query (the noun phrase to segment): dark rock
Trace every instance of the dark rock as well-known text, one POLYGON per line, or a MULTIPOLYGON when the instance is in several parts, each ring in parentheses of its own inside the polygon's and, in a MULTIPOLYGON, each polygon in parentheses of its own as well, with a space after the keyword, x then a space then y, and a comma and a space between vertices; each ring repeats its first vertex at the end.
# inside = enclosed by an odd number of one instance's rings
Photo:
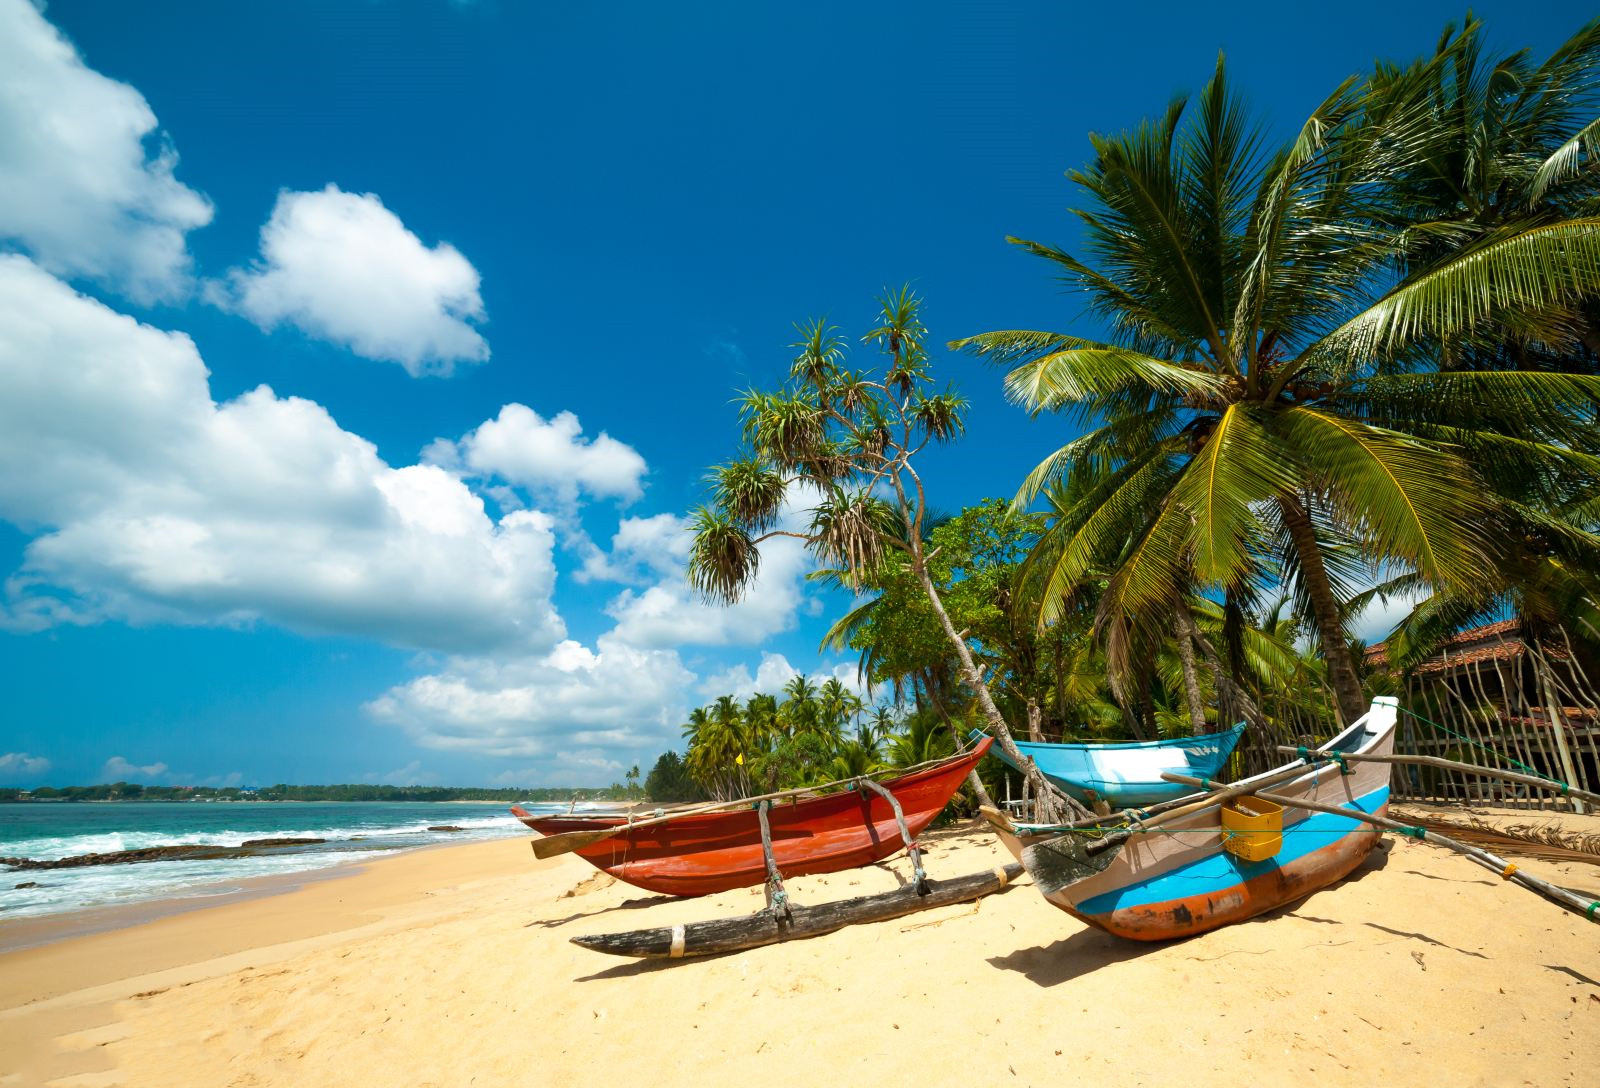
POLYGON ((435 825, 425 829, 431 832, 460 832, 464 830, 462 827, 451 825, 435 825))
POLYGON ((313 837, 297 838, 290 837, 288 838, 266 838, 249 840, 242 842, 239 849, 244 849, 260 847, 274 847, 321 844, 328 840, 313 837))
POLYGON ((38 882, 30 881, 18 883, 14 887, 19 890, 22 889, 36 888, 40 886, 38 882))
POLYGON ((273 839, 253 840, 237 847, 197 844, 160 846, 113 852, 86 854, 51 860, 42 860, 18 857, 0 857, 0 865, 16 870, 46 870, 176 860, 213 860, 252 856, 278 845, 309 845, 326 840, 308 839, 273 839))
POLYGON ((238 855, 237 848, 193 844, 151 847, 114 852, 79 855, 53 860, 41 860, 16 857, 0 858, 0 864, 19 870, 39 870, 60 869, 169 860, 205 860, 238 855))

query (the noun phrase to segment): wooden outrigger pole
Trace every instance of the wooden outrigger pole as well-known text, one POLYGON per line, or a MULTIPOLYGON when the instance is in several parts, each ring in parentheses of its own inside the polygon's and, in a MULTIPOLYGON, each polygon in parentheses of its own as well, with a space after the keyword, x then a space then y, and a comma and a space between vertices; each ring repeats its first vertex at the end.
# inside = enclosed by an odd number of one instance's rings
MULTIPOLYGON (((1425 755, 1372 755, 1346 754, 1345 759, 1351 762, 1368 762, 1427 766, 1481 777, 1501 779, 1545 789, 1562 794, 1600 804, 1600 794, 1552 779, 1450 760, 1440 757, 1425 755)), ((1307 755, 1308 749, 1279 745, 1276 750, 1285 753, 1307 755)))

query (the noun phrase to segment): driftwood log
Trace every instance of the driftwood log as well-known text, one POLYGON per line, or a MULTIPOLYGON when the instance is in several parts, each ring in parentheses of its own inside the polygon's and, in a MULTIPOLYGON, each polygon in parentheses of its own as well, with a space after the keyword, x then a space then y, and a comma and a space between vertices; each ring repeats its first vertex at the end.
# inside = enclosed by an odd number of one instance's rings
POLYGON ((927 909, 973 900, 1000 891, 1023 875, 1022 866, 1014 863, 952 879, 927 881, 928 894, 919 894, 916 885, 907 885, 893 891, 814 906, 790 905, 787 912, 775 914, 768 909, 743 917, 572 938, 572 942, 587 948, 616 955, 649 958, 676 958, 732 952, 770 944, 820 936, 851 925, 888 920, 927 909))

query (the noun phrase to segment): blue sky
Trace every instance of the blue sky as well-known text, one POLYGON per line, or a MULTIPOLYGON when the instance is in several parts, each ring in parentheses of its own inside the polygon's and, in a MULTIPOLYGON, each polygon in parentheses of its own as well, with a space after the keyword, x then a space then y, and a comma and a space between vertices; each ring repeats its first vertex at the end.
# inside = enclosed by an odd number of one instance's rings
MULTIPOLYGON (((1347 75, 1429 50, 1455 4, 1227 5, 1085 4, 533 5, 506 0, 236 4, 0 0, 0 676, 0 783, 366 781, 535 785, 608 783, 675 744, 684 712, 720 692, 854 668, 816 653, 818 635, 842 605, 805 587, 803 557, 779 550, 750 603, 728 613, 697 604, 681 583, 682 519, 701 498, 705 468, 733 452, 735 390, 781 376, 794 321, 824 314, 858 335, 882 287, 913 282, 936 340, 1007 326, 1093 331, 1042 265, 1003 244, 1008 233, 1072 246, 1066 171, 1087 159, 1086 132, 1122 129, 1203 84, 1222 48, 1236 83, 1281 134, 1347 75)), ((1005 405, 994 372, 948 356, 937 363, 973 401, 968 440, 929 462, 937 504, 950 508, 1010 490, 1066 432, 1005 405)), ((1580 3, 1477 4, 1496 46, 1548 52, 1592 12, 1580 3)))

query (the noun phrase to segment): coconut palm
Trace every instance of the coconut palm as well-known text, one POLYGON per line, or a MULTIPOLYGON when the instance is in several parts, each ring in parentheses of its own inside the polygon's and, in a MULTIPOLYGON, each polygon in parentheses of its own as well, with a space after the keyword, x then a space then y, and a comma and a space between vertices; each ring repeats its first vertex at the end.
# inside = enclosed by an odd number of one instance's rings
POLYGON ((1098 568, 1109 572, 1097 615, 1116 667, 1141 635, 1167 628, 1178 604, 1195 591, 1246 595, 1286 581, 1300 588, 1308 604, 1339 708, 1348 721, 1365 705, 1340 606, 1352 591, 1333 556, 1404 565, 1432 586, 1479 588, 1492 572, 1500 508, 1461 451, 1467 441, 1516 447, 1511 456, 1572 482, 1574 457, 1590 464, 1596 438, 1588 416, 1600 382, 1579 375, 1504 371, 1442 372, 1433 362, 1439 342, 1473 337, 1508 319, 1555 340, 1572 309, 1600 289, 1600 217, 1564 218, 1505 227, 1423 266, 1393 274, 1394 231, 1381 182, 1427 158, 1427 116, 1415 100, 1394 100, 1370 117, 1365 89, 1349 80, 1317 108, 1289 145, 1270 151, 1229 88, 1222 60, 1192 111, 1179 99, 1161 119, 1115 137, 1092 137, 1096 160, 1071 176, 1081 191, 1087 261, 1045 244, 1016 243, 1061 267, 1112 333, 1107 341, 1033 330, 985 333, 952 345, 1008 366, 1007 394, 1034 412, 1058 411, 1091 430, 1060 448, 1029 474, 1016 499, 1023 504, 1080 462, 1095 469, 1095 486, 1054 521, 1055 557, 1041 599, 1042 616, 1053 620, 1081 580, 1098 568))
MULTIPOLYGON (((845 572, 846 585, 859 591, 892 555, 922 587, 944 637, 955 652, 959 670, 1001 747, 1021 763, 1007 723, 994 702, 967 641, 951 622, 929 573, 924 537, 929 510, 924 484, 912 460, 931 444, 952 442, 964 430, 965 401, 952 391, 934 391, 919 298, 907 287, 880 299, 880 323, 862 338, 882 352, 882 369, 871 373, 846 370, 844 342, 825 321, 804 325, 787 387, 775 393, 752 391, 744 395, 742 412, 747 452, 713 471, 713 503, 695 512, 688 574, 691 583, 712 601, 739 600, 759 570, 761 542, 780 535, 800 539, 822 564, 845 572), (811 501, 811 522, 803 529, 780 524, 784 500, 793 488, 811 501)), ((1066 812, 1082 814, 1084 809, 1030 768, 1038 818, 1052 821, 1066 812)))

